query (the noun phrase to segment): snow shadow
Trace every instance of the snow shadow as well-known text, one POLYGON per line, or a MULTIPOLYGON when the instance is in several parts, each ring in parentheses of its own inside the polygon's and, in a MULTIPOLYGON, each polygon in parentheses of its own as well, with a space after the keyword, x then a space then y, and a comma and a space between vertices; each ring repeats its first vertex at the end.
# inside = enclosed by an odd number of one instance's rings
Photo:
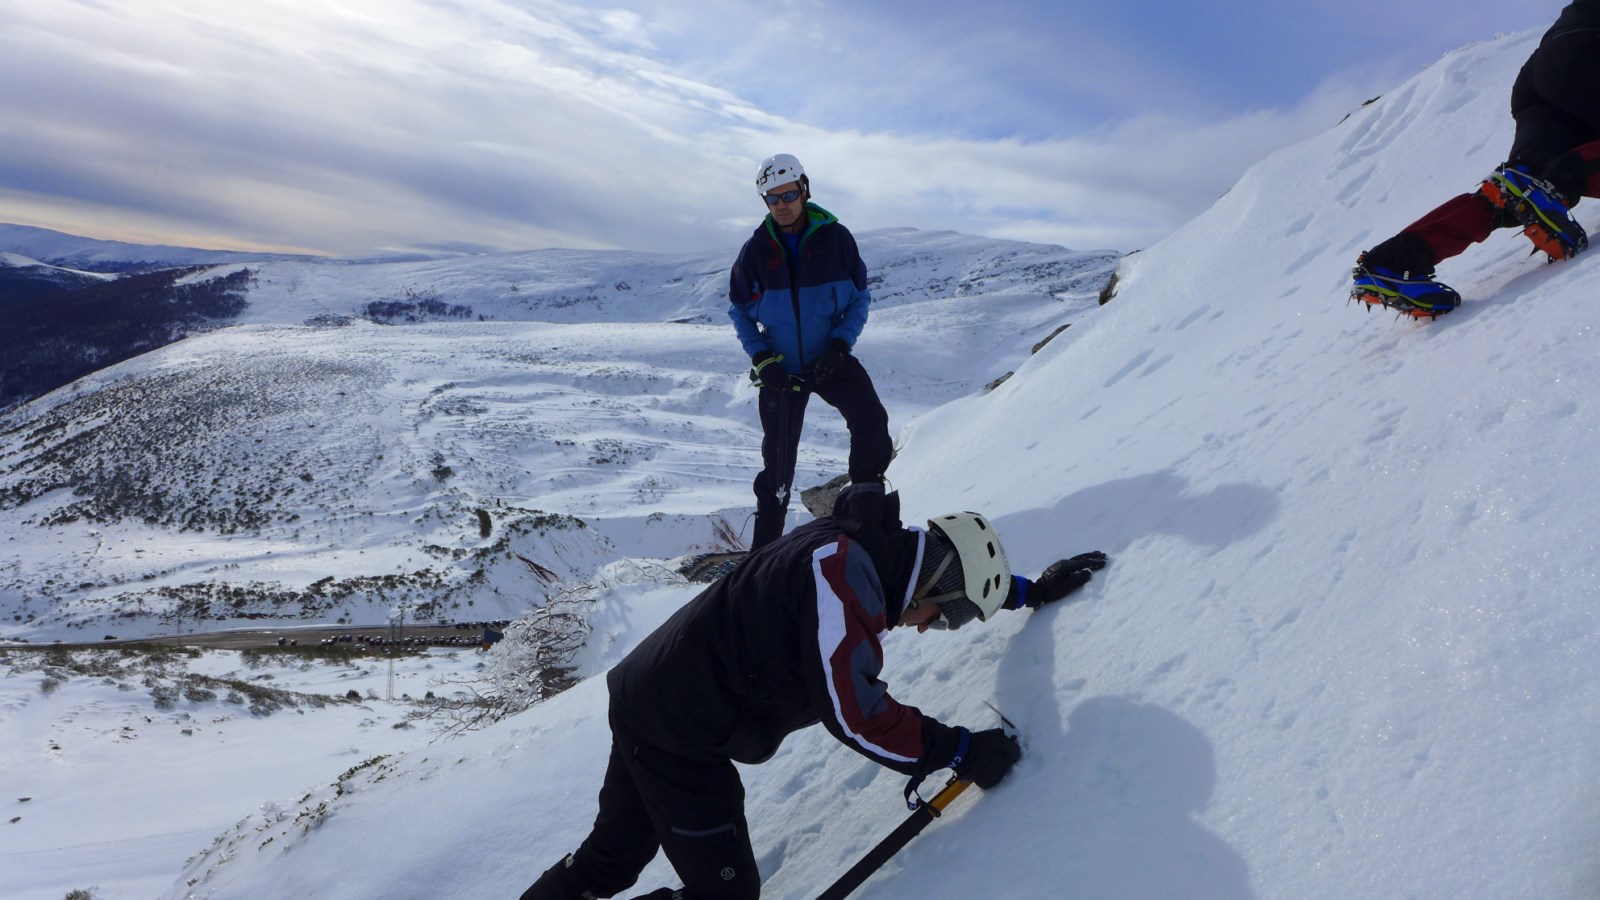
POLYGON ((998 660, 996 705, 1019 726, 1025 750, 1010 791, 1003 792, 1005 834, 1043 835, 1035 855, 1064 896, 1126 900, 1249 900, 1253 897, 1245 858, 1195 820, 1211 802, 1217 775, 1216 753, 1210 740, 1196 727, 1168 709, 1117 695, 1078 700, 1087 683, 1070 672, 1057 672, 1057 631, 1051 620, 1069 613, 1072 604, 1095 593, 1093 584, 1079 596, 1030 615, 1039 619, 1014 633, 998 660))
POLYGON ((1025 831, 1049 836, 1037 855, 1064 896, 1126 900, 1252 900, 1248 866, 1241 854, 1194 819, 1211 803, 1217 776, 1216 754, 1211 742, 1198 728, 1168 709, 1119 695, 1079 699, 1088 682, 1069 671, 1059 672, 1055 619, 1069 614, 1074 602, 1092 602, 1098 591, 1093 583, 1082 594, 1030 615, 1039 619, 1016 631, 999 657, 996 700, 999 709, 1019 726, 1025 750, 1015 784, 1036 786, 1005 797, 1004 821, 1027 824, 1025 831))
POLYGON ((1096 548, 1113 555, 1149 534, 1174 535, 1213 552, 1265 528, 1278 516, 1280 501, 1276 493, 1260 485, 1236 482, 1222 484, 1201 492, 1192 492, 1190 479, 1167 470, 1111 481, 1069 494, 1052 506, 1005 516, 996 523, 1013 559, 1037 556, 1048 559, 1096 548), (1038 546, 1041 535, 1047 539, 1049 546, 1038 546))
POLYGON ((1070 715, 1065 739, 1057 746, 1061 790, 1054 803, 1066 813, 1062 826, 1062 883, 1072 885, 1075 897, 1232 899, 1253 898, 1246 861, 1225 842, 1193 819, 1209 805, 1216 781, 1216 760, 1212 745, 1202 732, 1170 710, 1122 697, 1096 697, 1079 704, 1070 715))
POLYGON ((1005 820, 1024 827, 1007 832, 1041 835, 1040 853, 1029 856, 1040 869, 1037 876, 1060 888, 1062 896, 1127 900, 1253 900, 1245 858, 1193 818, 1209 805, 1216 781, 1216 762, 1212 744, 1198 729, 1171 711, 1124 697, 1102 696, 1082 701, 1070 715, 1065 735, 1045 739, 1028 729, 1029 753, 1006 801, 1005 820))
MULTIPOLYGON (((1125 900, 1252 900, 1248 864, 1232 847, 1195 820, 1210 805, 1217 778, 1216 751, 1201 730, 1168 709, 1124 696, 1084 697, 1088 682, 1071 671, 1056 671, 1071 654, 1059 652, 1056 620, 1073 615, 1076 602, 1096 602, 1103 574, 1076 596, 1033 613, 999 653, 995 703, 1020 728, 1025 752, 1013 782, 994 798, 1006 807, 998 813, 1012 842, 1020 834, 1035 836, 1029 859, 1038 859, 1063 896, 1125 900)), ((1255 510, 1257 519, 1235 520, 1230 540, 1266 523, 1269 493, 1243 486, 1222 493, 1221 509, 1237 509, 1240 502, 1255 510)), ((1123 543, 1075 538, 1061 553, 1102 547, 1115 554, 1123 543)), ((1093 501, 1113 504, 1129 493, 1114 489, 1093 501)), ((1015 521, 1008 521, 1005 535, 1018 533, 1015 521)), ((1004 844, 990 849, 999 855, 1009 851, 1004 844)), ((1129 479, 1147 486, 1152 479, 1129 479)), ((1174 480, 1155 479, 1170 488, 1174 480)))

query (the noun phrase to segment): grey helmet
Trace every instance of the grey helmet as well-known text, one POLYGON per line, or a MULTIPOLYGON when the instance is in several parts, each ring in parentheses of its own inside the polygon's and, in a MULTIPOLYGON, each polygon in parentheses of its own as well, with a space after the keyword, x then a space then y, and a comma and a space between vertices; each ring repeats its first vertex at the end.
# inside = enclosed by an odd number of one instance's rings
POLYGON ((918 574, 919 581, 913 593, 913 605, 932 601, 941 608, 940 624, 954 630, 974 618, 985 621, 1003 605, 1010 591, 1011 571, 998 535, 985 517, 970 511, 940 517, 928 522, 929 538, 925 547, 926 560, 918 574))

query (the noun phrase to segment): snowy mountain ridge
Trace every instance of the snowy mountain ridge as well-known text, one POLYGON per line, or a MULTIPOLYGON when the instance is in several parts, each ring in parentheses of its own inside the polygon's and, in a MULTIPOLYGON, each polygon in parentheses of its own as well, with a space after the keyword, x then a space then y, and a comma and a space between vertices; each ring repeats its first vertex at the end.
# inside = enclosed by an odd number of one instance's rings
POLYGON ((293 254, 266 254, 141 244, 93 239, 37 227, 0 223, 0 250, 45 262, 58 267, 98 272, 117 272, 155 268, 252 262, 264 259, 299 259, 293 254))
POLYGON ((16 253, 0 251, 0 270, 11 270, 0 274, 0 286, 20 277, 60 284, 78 285, 102 282, 116 277, 108 274, 78 270, 50 264, 16 253))
POLYGON ((90 273, 73 270, 51 265, 32 258, 15 253, 0 251, 0 268, 42 269, 53 270, 79 275, 92 275, 101 280, 111 277, 100 273, 90 273))

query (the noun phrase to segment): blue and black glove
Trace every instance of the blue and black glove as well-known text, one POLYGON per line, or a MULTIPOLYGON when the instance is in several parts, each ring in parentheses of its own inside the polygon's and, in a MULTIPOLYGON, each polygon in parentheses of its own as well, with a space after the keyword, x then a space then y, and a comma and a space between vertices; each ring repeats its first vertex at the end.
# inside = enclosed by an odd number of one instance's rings
POLYGON ((1081 588, 1091 580, 1093 572, 1103 569, 1110 561, 1104 552, 1093 551, 1055 562, 1046 568, 1038 580, 1030 583, 1026 589, 1022 605, 1035 609, 1060 600, 1081 588))
POLYGON ((1094 551, 1058 561, 1046 568, 1037 581, 1014 575, 1009 593, 1003 605, 1006 609, 1019 609, 1025 607, 1036 610, 1043 606, 1060 600, 1081 588, 1091 580, 1093 572, 1104 568, 1110 561, 1104 552, 1094 551))

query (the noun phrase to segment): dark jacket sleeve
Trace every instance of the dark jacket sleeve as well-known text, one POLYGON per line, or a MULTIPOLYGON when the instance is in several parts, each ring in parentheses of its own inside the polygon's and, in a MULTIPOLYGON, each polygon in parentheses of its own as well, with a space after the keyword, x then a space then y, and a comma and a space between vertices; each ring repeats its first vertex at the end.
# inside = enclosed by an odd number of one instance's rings
POLYGON ((849 275, 851 290, 830 337, 842 340, 853 348, 861 334, 868 319, 871 296, 867 284, 867 271, 853 236, 841 225, 834 225, 839 231, 840 250, 845 268, 849 275))
POLYGON ((730 273, 729 308, 728 312, 745 353, 752 357, 765 350, 772 350, 771 344, 761 331, 752 313, 763 292, 763 287, 754 274, 758 271, 755 244, 756 238, 751 238, 742 248, 730 273))
POLYGON ((880 636, 886 628, 884 592, 873 565, 858 543, 843 538, 837 543, 817 549, 812 560, 816 610, 816 655, 807 654, 815 668, 808 680, 818 695, 818 707, 826 711, 821 721, 836 738, 861 754, 888 767, 909 774, 944 766, 955 743, 955 730, 895 700, 878 677, 882 667, 880 636))

